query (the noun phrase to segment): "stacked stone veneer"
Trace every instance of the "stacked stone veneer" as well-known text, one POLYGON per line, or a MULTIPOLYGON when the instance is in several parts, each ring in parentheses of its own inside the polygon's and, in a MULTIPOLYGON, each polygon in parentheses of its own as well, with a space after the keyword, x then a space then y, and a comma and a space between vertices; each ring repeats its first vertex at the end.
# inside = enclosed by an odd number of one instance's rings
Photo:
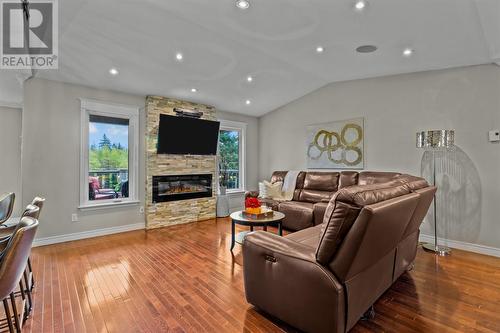
POLYGON ((202 111, 203 113, 202 119, 216 120, 215 109, 210 106, 156 96, 148 96, 146 100, 146 136, 147 153, 146 160, 146 223, 147 229, 155 228, 210 219, 215 217, 216 205, 215 191, 216 187, 216 156, 204 156, 157 154, 157 140, 160 114, 175 115, 173 108, 179 108, 202 111), (164 175, 184 175, 186 174, 212 174, 213 184, 213 196, 209 198, 202 198, 158 203, 154 204, 152 200, 152 177, 164 175))

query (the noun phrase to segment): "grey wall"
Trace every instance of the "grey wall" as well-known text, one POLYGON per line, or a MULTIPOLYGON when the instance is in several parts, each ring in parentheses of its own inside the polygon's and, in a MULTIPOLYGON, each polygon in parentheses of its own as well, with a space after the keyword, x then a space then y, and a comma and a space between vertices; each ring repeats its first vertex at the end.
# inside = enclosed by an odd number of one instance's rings
POLYGON ((9 192, 14 192, 17 198, 13 214, 18 215, 21 207, 21 144, 22 114, 21 109, 10 108, 4 107, 0 107, 0 157, 2 162, 0 164, 0 193, 9 192))
MULTIPOLYGON (((487 142, 487 131, 500 127, 500 67, 493 64, 471 67, 360 80, 330 84, 260 118, 259 123, 259 178, 268 178, 273 170, 306 169, 305 149, 306 125, 359 117, 365 117, 365 170, 393 170, 419 175, 423 151, 415 149, 415 134, 417 130, 447 128, 456 129, 456 142, 472 161, 478 172, 482 187, 482 201, 480 205, 481 221, 476 227, 480 231, 469 234, 465 232, 455 233, 445 231, 445 235, 457 235, 456 240, 463 241, 500 248, 500 145, 487 142)), ((449 223, 449 228, 462 228, 460 224, 449 223)), ((429 226, 425 224, 423 233, 431 234, 429 226)), ((468 194, 467 202, 475 200, 468 194)))
MULTIPOLYGON (((24 89, 22 175, 23 182, 22 189, 23 204, 29 203, 35 195, 45 196, 47 200, 37 235, 38 238, 67 234, 138 223, 144 223, 144 215, 139 212, 139 205, 83 211, 78 210, 79 200, 80 122, 80 97, 142 107, 146 104, 144 97, 94 89, 82 86, 39 79, 26 80, 24 89), (71 222, 71 213, 78 213, 80 222, 71 222)), ((139 198, 144 201, 145 167, 144 154, 140 153, 139 188, 139 198)), ((140 121, 140 151, 144 153, 144 112, 141 112, 140 121)))

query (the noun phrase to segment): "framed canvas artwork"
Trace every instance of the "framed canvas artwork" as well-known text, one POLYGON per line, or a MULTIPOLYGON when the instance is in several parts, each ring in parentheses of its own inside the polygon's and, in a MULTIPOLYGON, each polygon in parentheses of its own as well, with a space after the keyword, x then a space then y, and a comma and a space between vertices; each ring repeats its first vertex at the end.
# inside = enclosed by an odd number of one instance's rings
POLYGON ((331 169, 364 169, 364 118, 357 118, 348 120, 336 121, 323 124, 313 125, 307 126, 307 167, 310 169, 320 169, 324 168, 331 169))

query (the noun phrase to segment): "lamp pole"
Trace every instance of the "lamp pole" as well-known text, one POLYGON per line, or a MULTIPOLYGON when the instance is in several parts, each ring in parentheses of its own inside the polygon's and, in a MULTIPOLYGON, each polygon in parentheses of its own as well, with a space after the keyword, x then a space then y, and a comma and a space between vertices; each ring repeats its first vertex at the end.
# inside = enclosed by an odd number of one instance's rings
MULTIPOLYGON (((436 150, 442 149, 445 150, 452 148, 454 144, 454 130, 430 130, 430 131, 417 132, 417 148, 424 148, 432 151, 432 181, 434 186, 437 186, 436 175, 436 150)), ((433 206, 434 216, 434 244, 426 243, 422 245, 423 249, 429 252, 433 252, 440 256, 445 256, 451 254, 451 249, 445 246, 441 246, 438 244, 437 221, 437 195, 434 194, 433 206)))

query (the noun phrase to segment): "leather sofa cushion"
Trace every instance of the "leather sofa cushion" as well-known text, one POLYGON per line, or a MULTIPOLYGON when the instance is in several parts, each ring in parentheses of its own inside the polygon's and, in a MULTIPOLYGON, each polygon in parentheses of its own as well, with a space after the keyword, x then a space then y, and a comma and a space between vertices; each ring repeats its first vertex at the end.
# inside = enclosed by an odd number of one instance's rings
POLYGON ((323 222, 324 217, 326 210, 328 206, 328 202, 320 202, 313 205, 313 215, 314 219, 313 221, 314 225, 321 225, 323 222))
POLYGON ((294 192, 293 200, 296 201, 300 201, 299 199, 301 192, 302 189, 304 185, 305 175, 306 177, 306 172, 302 171, 298 174, 296 181, 296 188, 294 192))
POLYGON ((360 212, 361 208, 350 204, 339 201, 336 194, 328 206, 324 218, 324 223, 319 226, 321 226, 320 235, 320 240, 317 247, 316 254, 316 260, 323 265, 327 265, 331 260, 335 252, 355 221, 360 212))
POLYGON ((303 189, 333 192, 337 191, 338 186, 339 172, 307 172, 304 179, 303 189))
POLYGON ((395 180, 390 182, 367 185, 358 185, 349 187, 337 192, 336 200, 361 207, 383 201, 387 200, 407 194, 411 192, 410 188, 405 181, 395 180))
POLYGON ((332 260, 335 253, 338 248, 354 223, 362 207, 405 195, 411 192, 409 187, 405 182, 399 181, 392 181, 390 182, 361 186, 353 186, 339 190, 334 196, 330 202, 326 211, 322 227, 320 241, 316 253, 316 260, 325 266, 332 260))
POLYGON ((336 192, 338 188, 339 172, 306 172, 304 178, 302 188, 298 197, 297 201, 301 201, 315 203, 317 202, 329 200, 334 192, 336 192))
POLYGON ((428 182, 423 178, 407 174, 403 174, 396 178, 399 180, 405 182, 409 187, 411 191, 416 191, 420 189, 425 188, 429 186, 428 182))
POLYGON ((358 173, 358 185, 368 185, 380 183, 384 183, 393 180, 400 175, 400 173, 392 172, 378 172, 367 171, 363 172, 358 173))
POLYGON ((286 236, 285 237, 296 242, 309 246, 313 248, 316 248, 318 244, 320 239, 321 225, 317 225, 317 226, 298 231, 290 234, 286 236))
POLYGON ((280 203, 278 210, 286 215, 282 223, 283 227, 289 230, 294 230, 292 231, 301 230, 313 226, 313 204, 305 202, 286 201, 280 203))
POLYGON ((314 203, 321 202, 328 202, 331 198, 334 192, 331 192, 314 190, 303 189, 300 193, 298 200, 299 201, 314 203))
POLYGON ((344 188, 350 186, 357 185, 358 181, 358 172, 354 171, 342 171, 340 174, 339 180, 339 184, 338 189, 344 188))

